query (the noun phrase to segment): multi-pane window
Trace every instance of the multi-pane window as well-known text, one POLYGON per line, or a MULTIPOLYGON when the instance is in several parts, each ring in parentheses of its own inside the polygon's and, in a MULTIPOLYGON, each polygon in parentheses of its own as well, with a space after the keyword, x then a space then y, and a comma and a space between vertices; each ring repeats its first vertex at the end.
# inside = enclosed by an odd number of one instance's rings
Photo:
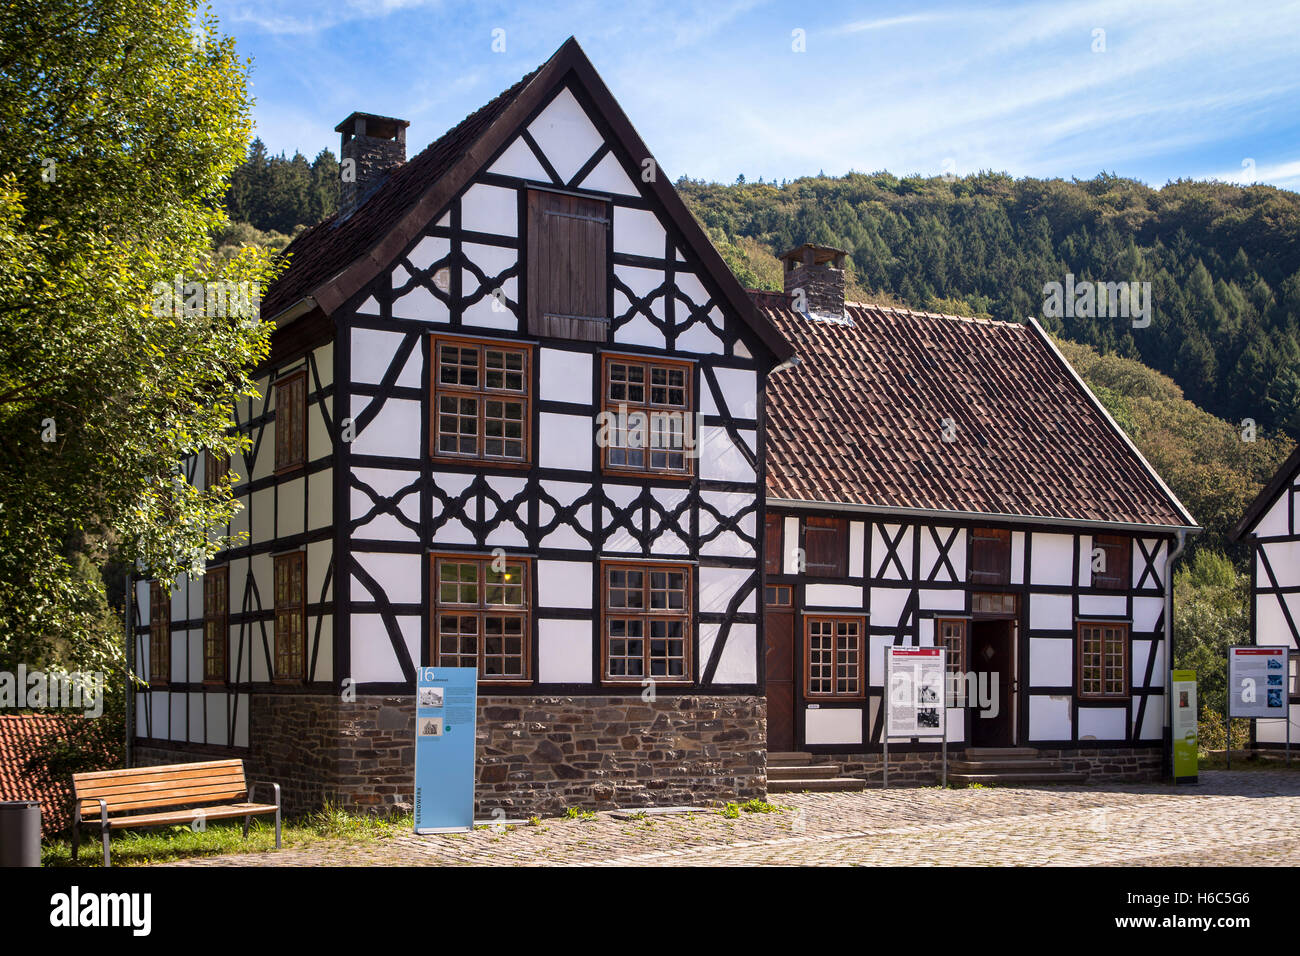
POLYGON ((863 619, 839 617, 807 617, 805 626, 806 696, 811 697, 863 698, 864 677, 863 619))
POLYGON ((769 606, 788 607, 792 605, 792 587, 788 585, 767 585, 765 588, 765 604, 769 606))
POLYGON ((522 681, 528 679, 530 636, 528 562, 523 559, 463 556, 435 556, 433 560, 435 648, 431 657, 441 667, 476 667, 481 681, 522 681))
POLYGON ((432 344, 434 360, 433 393, 434 420, 431 452, 438 457, 505 463, 527 463, 529 456, 529 414, 530 352, 529 348, 498 345, 475 341, 435 337, 432 344))
POLYGON ((1127 697, 1129 693, 1129 645, 1127 625, 1107 622, 1088 622, 1079 624, 1078 666, 1079 672, 1078 694, 1083 698, 1127 697))
POLYGON ((306 371, 298 371, 276 382, 275 387, 275 468, 277 472, 300 467, 306 463, 306 371))
POLYGON ((1126 536, 1097 534, 1093 538, 1092 571, 1092 585, 1097 588, 1126 590, 1130 587, 1131 571, 1131 538, 1126 536))
POLYGON ((948 691, 948 706, 961 706, 960 694, 962 690, 966 668, 966 642, 967 622, 963 620, 941 620, 936 620, 936 629, 939 646, 946 648, 946 676, 948 691))
POLYGON ((610 426, 603 430, 605 468, 615 471, 688 476, 692 473, 695 440, 692 410, 691 368, 688 364, 664 361, 645 361, 607 355, 604 366, 604 409, 610 426))
POLYGON ((150 587, 150 612, 149 621, 150 635, 149 678, 150 684, 166 684, 170 677, 170 596, 158 582, 151 582, 150 587))
POLYGON ((306 675, 306 628, 304 562, 304 552, 294 552, 274 557, 274 611, 275 679, 285 681, 304 680, 306 675))
POLYGON ((204 586, 204 681, 227 681, 228 611, 228 567, 208 569, 203 578, 204 586))
POLYGON ((691 623, 691 570, 689 566, 649 564, 605 564, 602 570, 604 577, 604 679, 611 681, 689 681, 691 677, 690 645, 691 623))
POLYGON ((810 576, 847 577, 848 537, 846 520, 839 518, 810 516, 805 519, 805 569, 810 576))
POLYGON ((1010 531, 1006 529, 974 528, 972 532, 971 563, 969 577, 971 583, 978 585, 1005 585, 1010 583, 1011 549, 1010 531))

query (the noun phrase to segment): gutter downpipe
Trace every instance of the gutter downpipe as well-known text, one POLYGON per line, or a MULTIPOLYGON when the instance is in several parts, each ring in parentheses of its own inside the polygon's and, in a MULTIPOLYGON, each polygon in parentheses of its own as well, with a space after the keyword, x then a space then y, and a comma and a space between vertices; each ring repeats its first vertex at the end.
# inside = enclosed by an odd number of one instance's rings
POLYGON ((125 765, 128 769, 132 767, 133 747, 133 708, 135 693, 132 678, 134 671, 133 653, 134 647, 132 620, 132 613, 134 601, 132 574, 130 570, 125 573, 124 607, 124 654, 125 672, 124 676, 125 712, 125 765))
POLYGON ((1165 689, 1165 725, 1163 735, 1164 740, 1167 778, 1172 782, 1174 778, 1172 724, 1173 702, 1172 675, 1174 668, 1173 637, 1173 611, 1174 585, 1172 569, 1174 563, 1185 551, 1187 531, 1178 528, 1177 533, 1177 546, 1167 555, 1164 566, 1165 578, 1165 606, 1164 621, 1166 660, 1165 689))

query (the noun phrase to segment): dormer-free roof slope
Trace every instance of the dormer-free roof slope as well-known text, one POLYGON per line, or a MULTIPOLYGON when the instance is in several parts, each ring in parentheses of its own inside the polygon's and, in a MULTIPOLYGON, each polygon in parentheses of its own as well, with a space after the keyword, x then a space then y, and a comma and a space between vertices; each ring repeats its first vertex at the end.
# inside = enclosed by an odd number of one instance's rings
POLYGON ((822 502, 874 510, 936 512, 1016 520, 1043 519, 1079 524, 1196 527, 1194 520, 1074 373, 1037 323, 1013 324, 849 303, 842 322, 808 317, 792 309, 788 294, 751 293, 761 310, 793 344, 800 363, 768 378, 768 502, 822 502))

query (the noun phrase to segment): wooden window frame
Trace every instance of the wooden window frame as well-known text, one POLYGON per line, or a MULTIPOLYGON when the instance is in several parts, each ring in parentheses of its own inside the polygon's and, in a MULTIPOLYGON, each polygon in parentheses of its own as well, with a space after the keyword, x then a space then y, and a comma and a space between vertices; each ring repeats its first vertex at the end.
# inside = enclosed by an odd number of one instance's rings
POLYGON ((1076 627, 1077 644, 1076 651, 1076 694, 1080 700, 1126 700, 1132 696, 1131 663, 1131 631, 1129 622, 1107 621, 1080 621, 1076 627), (1102 689, 1098 692, 1085 690, 1085 672, 1090 668, 1085 662, 1085 637, 1084 630, 1095 629, 1102 631, 1101 662, 1101 673, 1099 677, 1102 689), (1111 691, 1106 689, 1107 644, 1110 639, 1106 635, 1107 630, 1118 632, 1122 655, 1122 691, 1111 691))
POLYGON ((639 686, 651 679, 656 686, 692 685, 695 681, 694 640, 694 604, 695 570, 692 565, 678 562, 624 561, 601 561, 600 575, 601 683, 639 686), (643 673, 638 675, 613 675, 610 666, 610 618, 623 619, 641 619, 645 626, 641 635, 643 673), (651 671, 651 652, 652 638, 648 625, 655 620, 679 620, 683 626, 683 673, 682 677, 656 676, 651 671), (650 608, 651 575, 655 572, 681 572, 684 576, 684 607, 680 610, 650 608), (642 573, 642 606, 639 610, 610 607, 610 571, 634 571, 642 573))
POLYGON ((848 520, 843 517, 812 516, 804 517, 804 571, 810 577, 835 578, 848 578, 850 537, 848 520), (832 533, 835 537, 835 566, 817 565, 815 570, 811 559, 814 552, 808 541, 811 535, 822 535, 832 533), (821 570, 825 567, 830 567, 829 571, 821 570))
POLYGON ((497 339, 435 334, 429 340, 430 391, 430 419, 429 452, 432 461, 454 464, 481 464, 504 468, 529 468, 532 463, 534 346, 497 339), (519 401, 523 407, 523 457, 489 456, 486 452, 486 422, 487 402, 493 398, 505 401, 519 401), (476 451, 472 454, 450 452, 439 449, 440 399, 446 396, 474 398, 477 404, 476 451), (478 386, 442 385, 440 348, 444 345, 478 350, 477 372, 478 386), (487 352, 519 353, 523 358, 523 391, 487 387, 487 352))
POLYGON ((150 586, 150 614, 149 619, 150 645, 148 682, 151 687, 168 685, 170 681, 171 665, 171 596, 158 581, 151 581, 150 586))
POLYGON ((275 464, 274 473, 278 475, 305 468, 307 459, 307 374, 305 369, 300 369, 283 376, 275 381, 275 464), (289 388, 300 389, 301 402, 292 401, 285 404, 283 397, 289 388), (290 425, 289 438, 285 440, 283 428, 287 420, 290 425), (295 433, 298 439, 296 443, 292 440, 295 433))
POLYGON ((1010 586, 1012 557, 1012 532, 1008 529, 975 527, 971 529, 971 554, 967 577, 970 585, 981 590, 1010 586), (980 540, 1005 542, 1005 558, 1004 565, 995 570, 977 568, 978 547, 976 542, 980 540))
POLYGON ((947 649, 945 677, 948 682, 947 693, 947 707, 959 706, 957 695, 958 681, 963 680, 968 668, 967 664, 969 656, 970 620, 963 618, 936 618, 934 623, 935 631, 935 645, 947 649), (952 654, 949 639, 944 633, 944 627, 959 626, 962 631, 957 638, 959 650, 957 655, 952 654))
POLYGON ((766 606, 772 607, 789 608, 793 606, 793 586, 788 584, 766 584, 764 588, 764 601, 766 606))
POLYGON ((204 575, 203 683, 226 684, 229 680, 229 566, 215 568, 208 568, 204 575), (217 593, 224 598, 217 607, 217 593), (216 588, 217 581, 223 585, 219 593, 216 588), (219 655, 214 653, 214 648, 219 649, 219 655))
MULTIPOLYGON (((866 699, 869 644, 865 617, 861 615, 827 614, 804 614, 803 627, 803 647, 802 664, 803 692, 806 701, 861 701, 866 699), (847 693, 834 690, 828 692, 812 691, 811 654, 812 625, 821 622, 847 622, 857 625, 856 639, 858 658, 858 690, 854 693, 847 693)), ((834 635, 836 642, 833 652, 837 659, 840 651, 838 635, 834 635)), ((837 676, 833 674, 830 679, 834 682, 837 676)))
MULTIPOLYGON (((601 362, 601 411, 617 416, 622 405, 630 414, 637 412, 651 416, 657 413, 677 413, 685 416, 685 428, 694 431, 696 417, 696 397, 694 383, 695 365, 690 361, 649 356, 640 356, 617 353, 604 353, 601 362), (611 368, 615 365, 635 366, 645 369, 645 402, 619 401, 610 398, 611 384, 611 368), (685 399, 684 407, 651 402, 651 377, 653 368, 676 369, 683 372, 685 399)), ((651 464, 652 449, 649 443, 649 428, 647 425, 647 443, 642 449, 646 462, 640 467, 623 463, 613 464, 609 461, 611 449, 619 447, 607 442, 604 448, 600 449, 602 472, 606 474, 642 477, 653 476, 655 480, 672 480, 689 481, 695 477, 698 443, 702 437, 697 434, 686 435, 695 445, 683 447, 684 469, 655 468, 651 464)))
MULTIPOLYGON (((519 686, 532 684, 532 628, 534 617, 532 586, 534 571, 532 558, 507 554, 504 559, 507 564, 522 567, 522 605, 488 604, 486 573, 496 556, 476 553, 436 552, 430 555, 430 627, 428 659, 433 666, 454 666, 442 664, 442 650, 440 646, 440 616, 447 614, 476 618, 476 655, 479 683, 497 686, 519 686), (522 619, 521 652, 522 674, 487 675, 484 671, 487 648, 485 618, 495 616, 522 619), (477 565, 476 600, 472 603, 441 600, 441 562, 477 565)), ((458 651, 454 657, 467 656, 458 651)))
MULTIPOLYGON (((1127 591, 1131 589, 1132 571, 1132 537, 1125 535, 1095 534, 1092 538, 1092 550, 1102 547, 1106 555, 1107 573, 1099 576, 1095 571, 1091 575, 1091 587, 1106 590, 1127 591), (1112 568, 1115 551, 1122 551, 1118 564, 1120 569, 1118 573, 1113 573, 1112 568)), ((1091 563, 1091 553, 1088 559, 1091 563)))
POLYGON ((306 616, 306 554, 300 550, 273 556, 274 635, 273 682, 291 684, 306 683, 308 670, 306 616), (282 601, 278 580, 281 567, 286 567, 294 563, 298 564, 298 579, 302 584, 296 601, 290 596, 282 601), (292 669, 289 665, 295 655, 285 653, 286 642, 292 636, 282 632, 282 621, 286 622, 296 616, 301 643, 297 657, 302 664, 298 673, 288 673, 292 669))

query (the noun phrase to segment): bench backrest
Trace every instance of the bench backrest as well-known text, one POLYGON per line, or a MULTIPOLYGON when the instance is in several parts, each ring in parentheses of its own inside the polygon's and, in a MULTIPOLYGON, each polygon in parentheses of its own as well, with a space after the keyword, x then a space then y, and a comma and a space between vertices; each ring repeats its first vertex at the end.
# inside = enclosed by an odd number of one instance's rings
POLYGON ((223 760, 72 774, 74 799, 80 806, 82 820, 97 819, 100 812, 98 800, 103 799, 111 813, 208 803, 244 797, 247 791, 242 759, 223 760))

